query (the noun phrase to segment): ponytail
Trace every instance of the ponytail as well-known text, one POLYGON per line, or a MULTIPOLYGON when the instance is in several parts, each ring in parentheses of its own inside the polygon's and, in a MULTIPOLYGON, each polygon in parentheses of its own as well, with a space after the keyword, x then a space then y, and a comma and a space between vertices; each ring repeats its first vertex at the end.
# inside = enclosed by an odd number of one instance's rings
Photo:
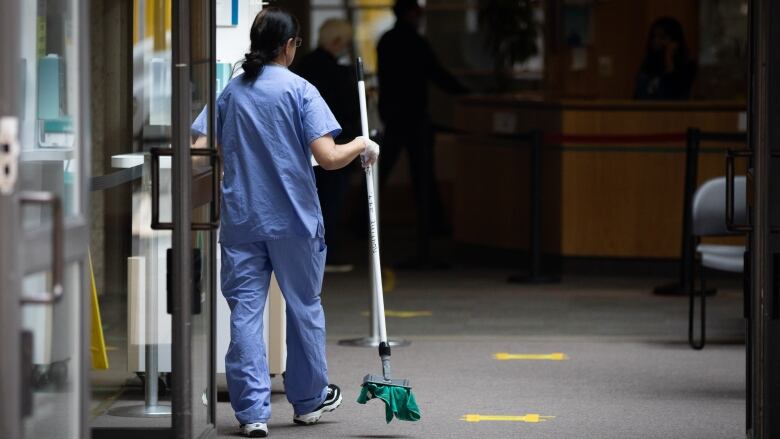
POLYGON ((250 52, 246 53, 242 65, 247 80, 255 80, 266 65, 278 57, 284 49, 289 39, 298 37, 299 31, 299 24, 296 18, 287 12, 277 8, 273 7, 265 9, 257 15, 250 31, 250 52))

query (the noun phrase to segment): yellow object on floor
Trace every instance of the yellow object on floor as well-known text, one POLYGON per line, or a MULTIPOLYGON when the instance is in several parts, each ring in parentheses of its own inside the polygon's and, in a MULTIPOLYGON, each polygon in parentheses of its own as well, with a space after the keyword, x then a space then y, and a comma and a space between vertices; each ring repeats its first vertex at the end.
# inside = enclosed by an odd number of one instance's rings
POLYGON ((469 414, 462 416, 460 420, 472 423, 489 421, 508 422, 540 423, 555 418, 554 416, 544 416, 537 414, 527 414, 523 416, 486 415, 474 414, 469 414))
POLYGON ((91 256, 89 252, 88 257, 90 276, 91 300, 91 343, 90 348, 92 364, 92 369, 108 369, 109 367, 107 352, 102 326, 93 267, 91 256))
MULTIPOLYGON (((430 311, 405 311, 385 310, 386 317, 405 318, 431 317, 434 314, 430 311)), ((366 317, 370 315, 368 311, 364 311, 360 314, 366 317)))
POLYGON ((565 361, 570 359, 566 354, 562 353, 540 354, 513 354, 502 352, 493 355, 494 359, 502 361, 513 360, 526 360, 549 361, 565 361))
POLYGON ((390 269, 383 269, 382 272, 383 289, 385 293, 391 292, 395 289, 396 279, 395 272, 390 269))

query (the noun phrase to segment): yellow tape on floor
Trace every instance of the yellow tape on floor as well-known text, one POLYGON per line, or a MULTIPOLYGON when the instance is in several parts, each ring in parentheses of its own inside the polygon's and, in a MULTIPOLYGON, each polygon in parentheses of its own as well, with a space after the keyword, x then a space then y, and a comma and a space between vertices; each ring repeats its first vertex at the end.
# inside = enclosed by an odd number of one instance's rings
MULTIPOLYGON (((429 317, 434 314, 430 311, 405 311, 385 310, 385 317, 404 318, 408 318, 429 317)), ((360 314, 364 316, 369 316, 369 311, 364 311, 360 314)))
POLYGON ((562 353, 538 354, 512 354, 504 352, 493 354, 493 358, 500 361, 517 360, 551 361, 565 361, 570 359, 566 354, 562 353))
POLYGON ((491 415, 469 414, 465 414, 460 420, 471 423, 484 422, 512 422, 535 423, 545 422, 545 421, 556 418, 553 416, 544 416, 537 414, 528 414, 521 416, 491 415))

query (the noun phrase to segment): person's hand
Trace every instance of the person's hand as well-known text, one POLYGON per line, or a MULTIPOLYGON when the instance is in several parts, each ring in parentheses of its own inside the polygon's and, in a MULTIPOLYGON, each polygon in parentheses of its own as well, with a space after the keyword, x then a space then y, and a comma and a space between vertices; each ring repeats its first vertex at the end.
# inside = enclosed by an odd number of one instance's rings
POLYGON ((675 68, 674 59, 677 54, 679 47, 679 43, 671 41, 665 45, 665 64, 667 72, 672 72, 675 68))
POLYGON ((361 136, 358 138, 363 141, 365 146, 364 151, 360 154, 361 158, 362 166, 365 168, 372 166, 376 163, 380 153, 380 146, 375 142, 369 138, 361 136))

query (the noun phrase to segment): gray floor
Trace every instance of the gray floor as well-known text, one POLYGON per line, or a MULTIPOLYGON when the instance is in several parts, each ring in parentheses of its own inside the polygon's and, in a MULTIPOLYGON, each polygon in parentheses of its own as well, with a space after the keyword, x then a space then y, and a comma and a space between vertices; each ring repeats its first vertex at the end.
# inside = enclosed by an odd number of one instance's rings
MULTIPOLYGON (((444 272, 412 273, 396 272, 396 289, 387 295, 387 309, 402 311, 429 311, 430 317, 388 319, 389 332, 412 340, 412 346, 394 349, 393 365, 397 375, 411 379, 423 416, 421 423, 385 422, 383 405, 375 401, 364 407, 355 402, 363 374, 380 370, 374 349, 346 348, 335 343, 342 338, 360 336, 366 332, 367 284, 363 274, 331 275, 326 280, 324 296, 329 332, 328 355, 331 381, 342 386, 346 397, 343 406, 313 427, 295 427, 291 422, 292 412, 277 381, 272 401, 274 412, 269 427, 274 438, 440 438, 478 436, 482 438, 735 438, 743 436, 745 403, 741 303, 734 280, 722 280, 727 287, 709 302, 711 344, 702 352, 692 351, 684 341, 687 306, 685 299, 656 297, 647 292, 663 279, 580 275, 566 277, 560 285, 522 286, 505 284, 505 270, 455 270, 444 272), (532 414, 552 417, 543 422, 491 421, 471 423, 460 420, 466 414, 517 416, 532 414), (526 354, 566 353, 568 361, 496 361, 492 355, 499 352, 526 354)), ((220 403, 218 425, 220 437, 232 437, 237 429, 228 403, 220 403)))
MULTIPOLYGON (((423 317, 387 319, 390 335, 410 339, 411 346, 393 350, 394 374, 411 379, 424 418, 418 423, 399 422, 385 423, 383 404, 374 400, 364 407, 355 402, 363 374, 380 372, 375 349, 339 347, 337 340, 368 335, 369 290, 365 265, 348 274, 326 275, 323 296, 328 328, 328 355, 331 381, 342 386, 345 404, 314 427, 296 427, 279 379, 274 379, 273 412, 270 427, 273 438, 449 438, 453 437, 506 438, 744 438, 745 386, 742 305, 738 278, 715 278, 710 282, 720 290, 708 303, 708 331, 710 343, 704 351, 692 351, 687 345, 687 300, 650 295, 651 288, 672 278, 669 265, 649 263, 587 262, 569 263, 562 283, 546 285, 514 285, 504 282, 516 264, 510 255, 459 248, 438 250, 455 262, 450 271, 395 272, 394 289, 386 294, 387 310, 423 312, 423 317), (492 355, 501 352, 520 354, 565 353, 567 361, 496 361, 492 355), (468 414, 516 417, 506 421, 467 422, 460 419, 468 414), (550 417, 539 423, 520 422, 516 418, 531 414, 550 417)), ((143 396, 139 388, 124 384, 128 375, 120 368, 93 376, 93 426, 169 425, 169 419, 150 422, 105 416, 108 408, 137 402, 143 396)), ((237 426, 228 403, 218 403, 218 437, 235 437, 237 426)), ((120 306, 107 336, 111 345, 122 346, 124 333, 120 306)), ((391 248, 392 240, 386 239, 385 262, 403 258, 404 248, 391 248)), ((116 365, 122 363, 122 348, 109 353, 116 365)), ((358 261, 365 247, 356 247, 358 261)))

